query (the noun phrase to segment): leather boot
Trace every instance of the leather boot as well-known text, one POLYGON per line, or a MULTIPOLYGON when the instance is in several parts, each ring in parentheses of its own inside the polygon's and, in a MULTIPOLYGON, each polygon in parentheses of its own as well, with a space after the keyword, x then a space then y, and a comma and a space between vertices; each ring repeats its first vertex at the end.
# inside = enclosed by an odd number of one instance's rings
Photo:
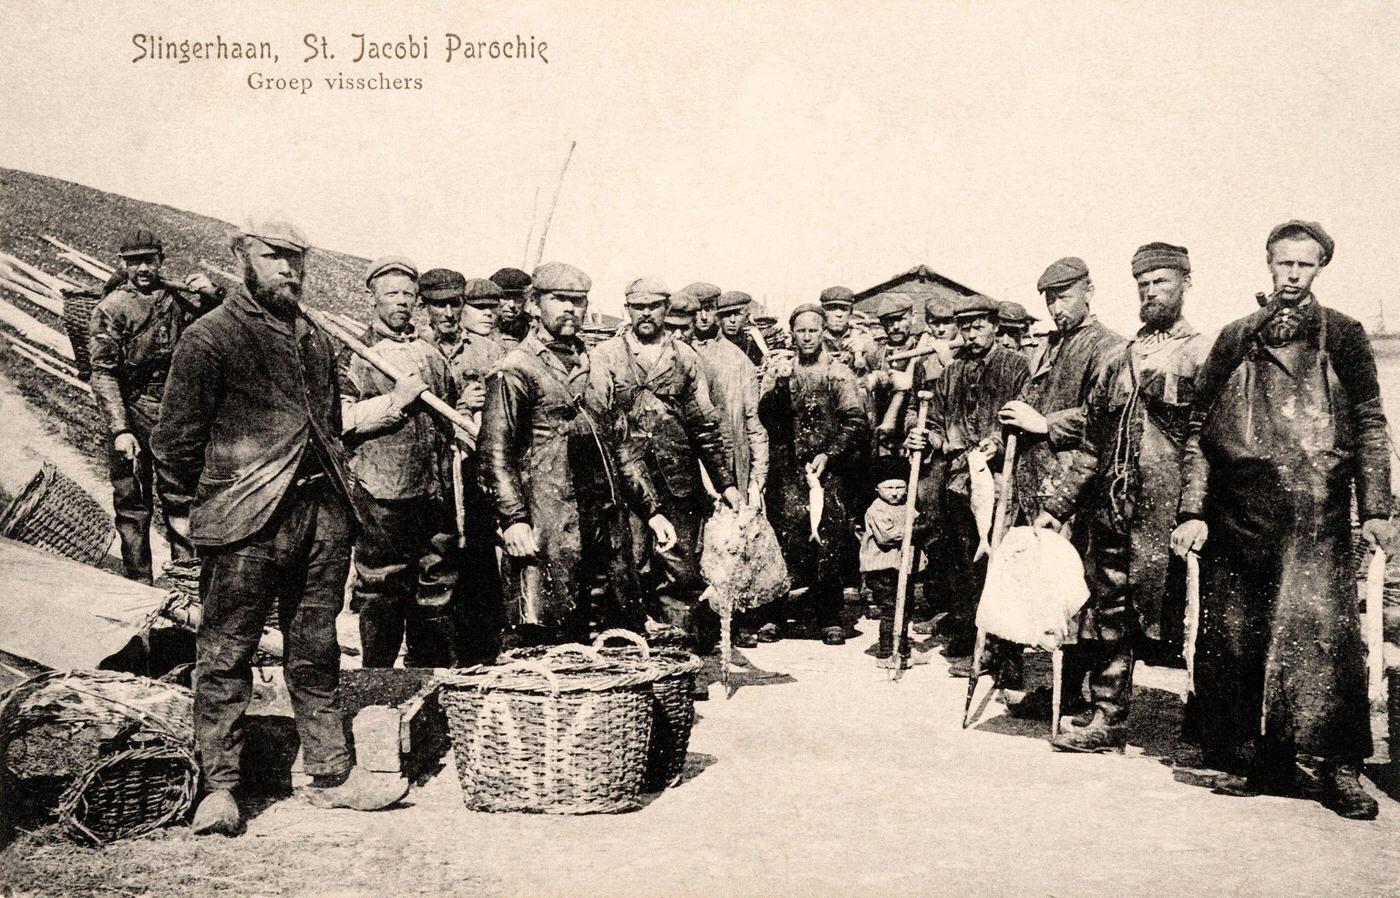
POLYGON ((194 834, 219 834, 230 836, 239 834, 243 829, 243 821, 240 809, 230 790, 216 790, 205 796, 200 802, 195 812, 191 827, 194 834))
POLYGON ((1126 741, 1125 727, 1121 725, 1109 725, 1102 713, 1096 711, 1090 723, 1086 727, 1072 729, 1062 733, 1051 741, 1052 748, 1060 751, 1082 753, 1123 753, 1126 741))
POLYGON ((1323 783, 1324 787, 1323 804, 1343 818, 1359 820, 1374 820, 1378 814, 1378 802, 1365 791, 1359 781, 1359 772, 1356 766, 1348 764, 1329 764, 1323 771, 1323 783))
POLYGON ((321 808, 346 808, 365 811, 379 810, 395 804, 404 798, 409 790, 409 784, 405 778, 385 773, 377 773, 355 766, 341 784, 328 787, 311 786, 307 790, 307 798, 312 805, 321 808))

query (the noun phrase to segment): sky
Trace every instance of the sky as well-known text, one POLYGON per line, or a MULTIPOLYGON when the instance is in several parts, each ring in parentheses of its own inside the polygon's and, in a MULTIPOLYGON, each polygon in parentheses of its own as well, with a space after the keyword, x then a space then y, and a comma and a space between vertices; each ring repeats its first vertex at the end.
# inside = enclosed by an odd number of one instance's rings
POLYGON ((7 37, 0 77, 0 163, 235 221, 251 213, 279 212, 299 223, 317 245, 371 257, 393 252, 476 276, 527 263, 526 236, 546 215, 570 141, 577 142, 548 232, 544 259, 572 262, 593 276, 595 309, 615 312, 630 279, 657 275, 676 288, 696 279, 750 292, 780 314, 836 283, 862 290, 921 263, 996 298, 1017 300, 1044 317, 1034 282, 1046 265, 1065 254, 1084 257, 1095 279, 1097 313, 1120 331, 1136 327, 1136 301, 1128 263, 1137 245, 1159 239, 1188 246, 1195 271, 1187 316, 1212 329, 1252 309, 1254 292, 1270 288, 1262 243, 1272 225, 1294 217, 1321 221, 1337 241, 1336 258, 1315 284, 1321 299, 1372 324, 1384 299, 1391 329, 1400 329, 1391 273, 1400 271, 1400 244, 1391 234, 1400 216, 1400 64, 1400 3, 979 3, 715 2, 86 4, 5 0, 0 16, 7 37), (134 62, 133 33, 178 40, 268 40, 279 61, 134 62), (472 40, 543 40, 548 59, 444 61, 448 32, 472 40), (429 59, 352 62, 359 32, 379 41, 427 37, 429 59), (422 78, 421 91, 332 91, 324 76, 374 77, 422 78), (309 93, 249 89, 249 74, 314 80, 309 93), (336 58, 303 62, 305 34, 323 34, 336 58))

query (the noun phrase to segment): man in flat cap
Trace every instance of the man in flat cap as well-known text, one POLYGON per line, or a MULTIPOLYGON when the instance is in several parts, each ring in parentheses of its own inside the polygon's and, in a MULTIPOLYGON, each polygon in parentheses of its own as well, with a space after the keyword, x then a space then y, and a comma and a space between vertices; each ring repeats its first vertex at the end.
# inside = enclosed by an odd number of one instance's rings
POLYGON ((507 557, 504 567, 510 641, 518 644, 586 641, 595 613, 602 626, 644 627, 645 613, 632 552, 629 511, 646 520, 658 553, 670 552, 676 541, 675 529, 663 514, 638 442, 629 435, 623 416, 606 390, 598 389, 591 375, 593 362, 577 334, 586 317, 591 280, 580 270, 564 263, 546 263, 536 268, 526 297, 533 328, 499 363, 497 374, 489 380, 480 438, 482 483, 493 502, 507 557), (613 592, 611 606, 594 608, 588 587, 597 579, 607 580, 613 592))
POLYGON ((928 557, 938 562, 930 576, 930 611, 947 611, 938 629, 948 637, 944 652, 951 661, 949 675, 966 677, 970 674, 976 633, 975 617, 989 558, 978 550, 991 536, 978 530, 971 481, 974 470, 1000 471, 1005 447, 998 411, 1024 388, 1030 373, 1025 357, 996 342, 997 303, 978 293, 959 300, 954 311, 962 340, 952 360, 926 388, 932 393, 926 429, 917 428, 917 406, 907 410, 905 449, 931 452, 918 490, 921 513, 916 532, 928 543, 928 557))
POLYGON ((894 359, 890 357, 912 350, 918 344, 912 334, 913 301, 905 294, 891 294, 881 298, 877 316, 885 336, 884 342, 878 345, 870 360, 871 370, 866 376, 866 386, 870 393, 875 423, 876 451, 882 455, 896 451, 903 442, 904 413, 916 358, 894 359))
POLYGON ((999 301, 997 319, 997 340, 1004 347, 1024 354, 1028 354, 1024 343, 1034 319, 1021 304, 1011 301, 999 301))
POLYGON ((455 659, 454 629, 448 606, 453 591, 456 536, 450 485, 443 476, 450 472, 451 434, 418 398, 425 389, 452 404, 457 396, 446 358, 432 342, 419 338, 412 319, 419 296, 418 271, 409 259, 388 255, 371 263, 364 280, 373 305, 374 321, 359 338, 404 376, 395 383, 348 349, 341 357, 342 434, 350 455, 350 468, 366 494, 367 521, 356 547, 351 607, 358 613, 363 665, 368 668, 392 667, 404 644, 406 667, 451 667, 455 659))
MULTIPOLYGON (((480 485, 479 455, 456 445, 451 454, 452 494, 460 546, 455 550, 457 579, 448 608, 455 635, 454 643, 458 663, 478 663, 493 660, 504 625, 504 608, 495 553, 496 535, 493 510, 480 485)), ((419 281, 419 299, 429 314, 429 328, 422 336, 444 355, 457 399, 456 410, 479 421, 486 397, 486 382, 507 351, 498 340, 496 312, 502 297, 502 288, 489 279, 466 279, 461 273, 437 267, 422 274, 419 281)))
POLYGON ((254 221, 234 237, 231 247, 245 286, 189 327, 176 348, 151 446, 167 494, 191 500, 190 537, 201 553, 202 620, 196 638, 194 720, 196 744, 206 793, 194 814, 193 831, 233 834, 242 829, 242 814, 231 792, 239 786, 244 715, 252 695, 252 661, 264 624, 274 606, 286 637, 283 666, 307 773, 313 778, 307 795, 314 806, 373 810, 395 803, 408 792, 403 778, 352 767, 341 714, 335 708, 340 652, 334 623, 342 605, 356 515, 340 437, 341 417, 335 350, 328 336, 299 314, 307 240, 296 227, 282 221, 254 221))
MULTIPOLYGON (((119 247, 125 278, 95 306, 89 320, 90 382, 99 412, 108 430, 107 459, 125 577, 148 583, 152 580, 151 528, 156 496, 150 445, 171 360, 178 340, 189 323, 218 303, 222 294, 201 274, 192 275, 183 286, 168 285, 160 279, 164 256, 161 241, 148 227, 135 227, 119 247)), ((161 494, 166 536, 173 560, 192 558, 194 551, 186 533, 188 510, 161 494)))
POLYGON ((796 619, 800 631, 818 631, 826 644, 843 644, 848 634, 841 621, 843 589, 858 578, 857 546, 849 506, 847 497, 852 491, 845 482, 852 467, 848 460, 864 448, 870 436, 864 401, 855 373, 828 352, 822 335, 827 331, 823 307, 809 302, 796 308, 788 320, 795 350, 774 350, 763 372, 760 387, 759 416, 768 433, 770 466, 766 498, 767 513, 779 540, 794 587, 807 589, 801 600, 774 602, 770 621, 761 628, 758 638, 767 642, 781 637, 788 619, 796 619), (814 540, 811 502, 815 488, 821 491, 823 507, 814 540))
POLYGON ((731 447, 726 445, 700 359, 692 347, 666 333, 661 325, 671 293, 657 278, 641 278, 628 285, 625 299, 630 325, 626 331, 601 343, 594 351, 591 376, 596 387, 623 412, 646 462, 664 514, 677 530, 677 544, 668 552, 656 550, 641 518, 632 520, 638 566, 644 565, 656 586, 657 614, 661 619, 685 629, 698 651, 709 651, 718 639, 718 618, 707 604, 698 602, 705 585, 699 571, 699 531, 712 505, 700 476, 702 462, 714 489, 736 508, 742 501, 735 483, 731 447))
POLYGON ((753 300, 750 294, 742 291, 724 291, 716 298, 716 312, 721 335, 741 349, 755 366, 761 366, 771 346, 756 322, 751 321, 753 300))
POLYGON ((523 271, 513 268, 501 268, 489 278, 502 290, 500 303, 497 309, 496 336, 504 348, 508 350, 519 344, 531 327, 531 319, 528 313, 526 293, 531 284, 530 276, 523 271))
POLYGON ((670 297, 664 313, 663 326, 666 334, 673 339, 689 343, 693 337, 696 317, 699 309, 699 304, 695 296, 678 293, 670 297))
POLYGON ((1370 344, 1360 323, 1320 303, 1311 286, 1332 257, 1335 243, 1315 222, 1291 221, 1273 228, 1265 244, 1274 291, 1261 309, 1224 327, 1198 375, 1186 449, 1180 525, 1171 537, 1174 551, 1200 553, 1200 625, 1195 658, 1195 694, 1202 751, 1210 767, 1248 776, 1218 783, 1228 792, 1297 794, 1296 752, 1319 759, 1324 803, 1343 817, 1369 820, 1377 815, 1377 803, 1359 784, 1360 763, 1372 753, 1364 643, 1358 612, 1350 518, 1353 498, 1364 541, 1392 553, 1394 538, 1387 425, 1370 344))
POLYGON ((1085 439, 1062 477, 1042 488, 1042 510, 1036 524, 1058 529, 1062 522, 1078 515, 1086 523, 1085 569, 1091 597, 1080 619, 1078 653, 1088 671, 1092 713, 1053 741, 1063 751, 1092 752, 1122 751, 1131 698, 1134 662, 1140 654, 1152 660, 1178 658, 1183 650, 1185 562, 1169 553, 1181 492, 1181 465, 1196 376, 1211 343, 1181 315, 1190 282, 1190 262, 1186 248, 1164 243, 1149 243, 1139 248, 1131 260, 1143 326, 1090 394, 1086 411, 1085 439))
POLYGON ((875 342, 867 333, 852 326, 852 309, 854 302, 854 292, 840 285, 824 289, 818 299, 826 315, 826 327, 823 338, 826 349, 833 359, 844 364, 859 376, 871 370, 870 361, 876 350, 875 342))

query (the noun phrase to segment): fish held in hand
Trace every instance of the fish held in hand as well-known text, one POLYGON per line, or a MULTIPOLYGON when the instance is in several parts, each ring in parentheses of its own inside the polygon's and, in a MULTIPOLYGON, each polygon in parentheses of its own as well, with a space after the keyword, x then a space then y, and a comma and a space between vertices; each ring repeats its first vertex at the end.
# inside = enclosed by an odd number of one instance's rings
POLYGON ((966 454, 970 484, 970 501, 976 523, 979 541, 973 560, 980 559, 989 554, 989 537, 996 498, 995 482, 988 463, 988 456, 981 449, 971 449, 966 454))
POLYGON ((805 475, 809 488, 809 508, 810 536, 811 540, 821 545, 822 540, 819 534, 819 530, 824 508, 824 491, 818 475, 808 469, 805 475))

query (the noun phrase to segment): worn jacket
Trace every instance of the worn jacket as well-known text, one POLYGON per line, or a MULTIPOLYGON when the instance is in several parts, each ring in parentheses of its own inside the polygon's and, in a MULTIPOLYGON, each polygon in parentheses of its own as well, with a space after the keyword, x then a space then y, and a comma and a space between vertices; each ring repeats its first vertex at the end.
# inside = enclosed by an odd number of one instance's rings
POLYGON ((758 371, 738 346, 720 335, 709 340, 697 340, 693 345, 705 372, 711 398, 718 414, 722 433, 732 450, 734 480, 741 491, 746 490, 751 481, 762 484, 766 481, 769 463, 768 435, 758 416, 758 371))
POLYGON ((145 293, 128 284, 114 290, 96 305, 89 320, 90 348, 92 372, 91 385, 98 408, 110 434, 114 436, 144 424, 143 431, 152 425, 150 418, 160 402, 177 341, 195 316, 177 297, 174 291, 162 288, 145 293), (133 421, 131 413, 135 405, 142 405, 141 422, 133 421))
MULTIPOLYGON (((988 460, 995 467, 1004 444, 997 412, 1004 404, 1019 395, 1029 376, 1029 368, 1024 356, 994 343, 981 358, 974 358, 965 351, 959 351, 953 360, 927 388, 931 395, 927 427, 939 454, 948 459, 954 470, 966 471, 965 452, 986 439, 991 439, 998 447, 997 455, 988 460)), ((908 412, 907 427, 913 427, 917 414, 917 401, 908 412)))
POLYGON ((629 430, 647 464, 655 486, 680 499, 702 494, 698 463, 702 460, 715 488, 721 491, 735 485, 730 449, 726 446, 699 357, 691 346, 664 336, 660 354, 649 368, 641 361, 631 343, 630 332, 606 339, 590 353, 592 385, 598 394, 627 417, 629 430))
MULTIPOLYGON (((345 351, 340 358, 343 439, 350 454, 350 469, 370 496, 379 500, 396 500, 442 494, 442 461, 449 447, 450 434, 421 401, 400 412, 393 406, 391 392, 395 383, 357 355, 345 351)), ((396 334, 378 320, 359 338, 398 370, 416 370, 431 392, 453 405, 457 393, 443 356, 433 345, 411 334, 396 334)))
POLYGON ((1042 488, 1057 489, 1055 482, 1062 476, 1072 460, 1069 454, 1083 439, 1086 404, 1090 394, 1122 350, 1125 340, 1090 316, 1070 333, 1052 332, 1030 365, 1030 376, 1019 398, 1046 417, 1049 432, 1045 435, 1019 434, 1015 473, 1015 502, 1026 518, 1033 518, 1039 507, 1039 496, 1042 488))
POLYGON ((422 334, 423 338, 437 348, 447 361, 450 373, 458 392, 469 382, 484 382, 506 354, 519 341, 512 341, 508 346, 499 335, 483 336, 462 331, 455 342, 442 341, 436 334, 429 332, 422 334))
POLYGON ((330 338, 300 316, 290 323, 274 317, 241 289, 186 330, 173 357, 156 428, 151 443, 164 493, 177 501, 192 501, 191 538, 197 545, 218 546, 233 543, 257 531, 269 519, 305 461, 328 475, 334 487, 349 503, 352 493, 340 440, 341 416, 335 351, 330 338))
POLYGON ((829 331, 823 331, 823 343, 825 350, 833 359, 846 365, 857 375, 865 374, 873 368, 872 362, 878 350, 875 340, 867 333, 852 326, 843 334, 838 336, 829 331))

